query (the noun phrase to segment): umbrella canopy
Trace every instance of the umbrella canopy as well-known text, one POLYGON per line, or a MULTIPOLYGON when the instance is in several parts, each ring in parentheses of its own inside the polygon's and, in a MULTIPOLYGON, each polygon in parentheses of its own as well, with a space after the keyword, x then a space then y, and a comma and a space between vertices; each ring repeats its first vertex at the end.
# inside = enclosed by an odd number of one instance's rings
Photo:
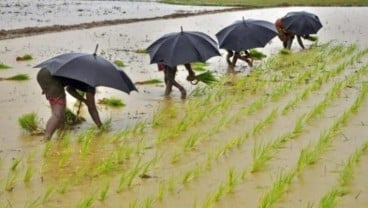
POLYGON ((298 35, 303 35, 316 34, 322 26, 322 25, 317 15, 304 11, 300 11, 296 12, 290 12, 288 13, 281 19, 284 26, 286 30, 294 33, 298 35))
POLYGON ((107 60, 95 54, 77 53, 65 53, 52 58, 45 61, 35 66, 35 68, 44 68, 48 69, 53 76, 58 76, 72 79, 80 81, 89 85, 93 87, 102 86, 110 87, 115 89, 120 90, 129 94, 133 90, 137 91, 137 90, 130 78, 122 71, 117 68, 117 67, 107 60))
POLYGON ((250 49, 252 48, 263 47, 272 39, 277 35, 277 31, 273 23, 267 21, 261 20, 256 20, 250 19, 244 20, 244 17, 243 20, 239 20, 228 26, 220 30, 216 35, 219 43, 219 47, 224 49, 233 50, 237 52, 250 49))
POLYGON ((218 50, 217 43, 211 37, 204 33, 196 31, 185 31, 181 30, 181 32, 176 32, 167 34, 152 43, 147 49, 150 56, 150 63, 163 63, 169 66, 174 66, 194 62, 205 62, 210 58, 214 56, 218 56, 221 54, 218 50))

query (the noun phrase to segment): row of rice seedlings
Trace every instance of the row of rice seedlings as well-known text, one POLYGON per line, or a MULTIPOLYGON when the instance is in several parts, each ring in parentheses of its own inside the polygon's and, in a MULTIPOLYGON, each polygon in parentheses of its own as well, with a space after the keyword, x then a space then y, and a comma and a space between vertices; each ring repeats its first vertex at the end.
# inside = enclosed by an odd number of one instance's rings
POLYGON ((321 198, 319 205, 319 207, 324 208, 329 208, 336 207, 336 198, 344 195, 348 191, 347 187, 348 183, 352 180, 354 174, 354 170, 355 166, 359 163, 360 159, 363 155, 364 154, 368 152, 368 142, 365 142, 360 148, 355 150, 346 161, 340 173, 337 184, 327 193, 321 198))
POLYGON ((272 206, 281 196, 287 188, 294 176, 301 173, 304 168, 308 165, 316 163, 319 157, 323 152, 329 145, 336 133, 342 126, 347 120, 351 114, 352 109, 357 105, 360 106, 363 100, 366 96, 368 92, 368 85, 364 83, 362 89, 356 100, 350 108, 343 113, 329 129, 325 132, 321 134, 315 146, 309 146, 305 149, 303 149, 298 160, 296 167, 295 167, 282 177, 282 180, 276 180, 268 192, 264 194, 260 202, 260 207, 264 208, 272 206), (283 187, 280 189, 276 187, 283 187))
POLYGON ((27 201, 24 206, 24 207, 31 208, 36 208, 41 207, 49 200, 51 196, 54 191, 54 188, 52 187, 48 187, 44 193, 42 194, 44 195, 39 196, 35 199, 30 201, 27 201))

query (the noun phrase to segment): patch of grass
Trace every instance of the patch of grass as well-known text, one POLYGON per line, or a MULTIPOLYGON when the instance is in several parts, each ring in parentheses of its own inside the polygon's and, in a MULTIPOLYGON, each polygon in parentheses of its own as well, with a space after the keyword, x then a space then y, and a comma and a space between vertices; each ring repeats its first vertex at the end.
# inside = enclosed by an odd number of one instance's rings
POLYGON ((288 49, 282 49, 278 52, 282 55, 288 55, 292 52, 288 49))
POLYGON ((150 80, 138 81, 134 83, 137 85, 150 85, 159 84, 163 83, 163 81, 159 79, 148 79, 150 80))
POLYGON ((116 65, 119 67, 125 67, 126 66, 124 62, 120 60, 115 60, 114 63, 116 65))
POLYGON ((32 135, 32 134, 36 134, 40 132, 41 130, 40 125, 40 121, 36 113, 34 112, 26 114, 25 114, 18 118, 18 122, 21 128, 32 135))
POLYGON ((113 107, 124 107, 125 105, 121 99, 113 97, 109 97, 111 98, 104 98, 99 100, 98 103, 101 104, 113 107))
POLYGON ((1 62, 0 63, 0 70, 7 69, 11 68, 11 67, 1 62))

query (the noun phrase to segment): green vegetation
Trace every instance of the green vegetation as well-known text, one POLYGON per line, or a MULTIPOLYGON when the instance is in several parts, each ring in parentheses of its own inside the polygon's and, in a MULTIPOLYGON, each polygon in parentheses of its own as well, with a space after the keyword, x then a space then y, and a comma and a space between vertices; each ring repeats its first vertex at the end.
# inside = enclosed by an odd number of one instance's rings
POLYGON ((115 65, 121 68, 126 66, 124 62, 121 60, 115 60, 114 63, 115 65))
POLYGON ((28 74, 18 74, 13 76, 5 78, 0 77, 0 81, 3 80, 8 80, 17 81, 21 81, 28 80, 29 78, 28 74))
POLYGON ((212 72, 208 71, 205 72, 195 76, 197 80, 209 85, 214 83, 218 81, 212 72))
POLYGON ((208 66, 208 65, 207 63, 197 62, 193 62, 195 63, 191 63, 191 66, 194 71, 206 71, 208 66))
POLYGON ((11 68, 11 67, 1 62, 0 63, 0 70, 7 69, 11 68))
POLYGON ((206 5, 229 6, 240 6, 254 8, 264 7, 287 6, 312 6, 310 5, 317 6, 367 6, 368 2, 364 0, 353 0, 349 1, 343 0, 327 0, 323 1, 313 0, 295 0, 291 2, 282 0, 265 0, 261 1, 255 0, 246 0, 248 1, 240 0, 161 0, 161 2, 175 4, 198 5, 206 5))
POLYGON ((254 59, 259 60, 267 57, 265 54, 255 49, 251 49, 249 52, 250 56, 254 59))
POLYGON ((28 61, 33 59, 32 55, 30 54, 26 54, 22 56, 17 56, 16 59, 18 61, 28 61))
POLYGON ((74 125, 79 124, 85 121, 85 118, 84 118, 80 116, 75 114, 71 109, 67 108, 66 107, 65 114, 65 124, 73 126, 71 125, 74 125))
POLYGON ((125 105, 123 101, 119 98, 113 97, 109 97, 111 98, 104 98, 99 100, 98 103, 101 104, 106 105, 112 107, 124 107, 125 105))
POLYGON ((164 82, 163 81, 159 79, 148 79, 150 80, 140 81, 135 82, 136 85, 148 85, 152 84, 152 85, 156 84, 160 84, 164 82))
POLYGON ((136 53, 147 54, 148 53, 147 49, 139 49, 135 50, 136 53))
POLYGON ((40 125, 40 121, 36 113, 34 112, 26 114, 25 114, 18 118, 18 122, 21 128, 32 135, 33 134, 37 134, 41 132, 42 132, 40 125))

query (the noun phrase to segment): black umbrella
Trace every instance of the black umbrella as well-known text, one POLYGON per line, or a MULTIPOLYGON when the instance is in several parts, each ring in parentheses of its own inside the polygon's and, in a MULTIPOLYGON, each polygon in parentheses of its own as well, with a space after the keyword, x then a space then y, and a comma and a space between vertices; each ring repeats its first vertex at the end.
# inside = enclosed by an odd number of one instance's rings
POLYGON ((218 56, 221 54, 218 50, 217 43, 211 37, 204 33, 195 31, 184 31, 181 27, 181 32, 176 32, 167 34, 152 43, 147 49, 150 56, 150 63, 157 63, 161 62, 169 66, 174 66, 194 62, 204 62, 210 58, 214 56, 218 56))
POLYGON ((322 26, 322 25, 317 15, 304 11, 300 11, 296 12, 290 12, 288 13, 281 19, 284 26, 286 30, 294 33, 298 35, 303 35, 316 34, 322 26))
POLYGON ((219 43, 219 47, 224 49, 233 50, 239 52, 245 50, 251 49, 252 48, 263 47, 272 39, 277 35, 277 31, 273 23, 267 21, 261 20, 256 20, 250 19, 244 20, 244 17, 243 20, 239 20, 228 26, 220 30, 216 35, 219 43))
POLYGON ((49 70, 53 76, 57 76, 64 77, 80 81, 89 85, 93 87, 102 86, 110 87, 116 89, 120 90, 129 94, 133 90, 137 91, 136 87, 128 76, 124 72, 120 70, 113 64, 107 60, 95 54, 79 53, 65 53, 52 58, 45 61, 35 66, 35 68, 45 68, 49 70))

